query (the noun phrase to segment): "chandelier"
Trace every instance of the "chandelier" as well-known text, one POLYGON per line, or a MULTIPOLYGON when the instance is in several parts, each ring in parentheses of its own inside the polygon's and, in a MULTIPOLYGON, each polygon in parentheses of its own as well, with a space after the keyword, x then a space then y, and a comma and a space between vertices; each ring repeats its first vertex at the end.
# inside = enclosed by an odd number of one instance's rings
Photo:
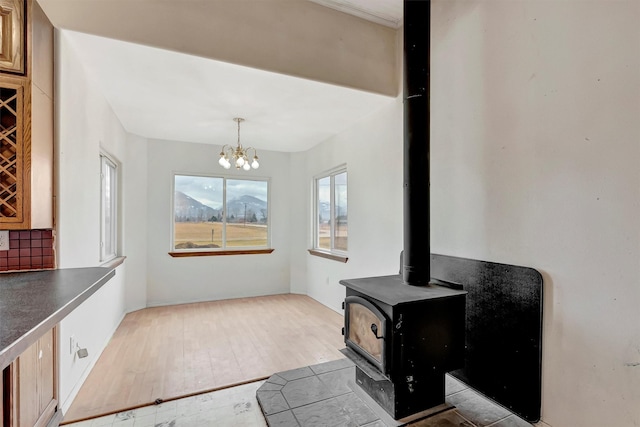
POLYGON ((237 169, 243 168, 246 172, 252 168, 257 170, 259 165, 256 148, 250 147, 244 148, 240 142, 240 123, 246 119, 240 118, 234 118, 233 120, 237 122, 238 126, 238 136, 237 145, 235 148, 230 145, 226 144, 222 147, 220 154, 219 164, 226 169, 230 168, 233 163, 237 169), (253 150, 253 157, 251 163, 249 161, 249 150, 253 150))

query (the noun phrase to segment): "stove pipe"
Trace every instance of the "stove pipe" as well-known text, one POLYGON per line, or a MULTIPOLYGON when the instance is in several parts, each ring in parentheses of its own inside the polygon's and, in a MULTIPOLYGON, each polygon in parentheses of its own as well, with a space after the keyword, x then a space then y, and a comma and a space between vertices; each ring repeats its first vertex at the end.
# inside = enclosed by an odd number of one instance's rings
POLYGON ((405 284, 417 286, 427 285, 430 279, 430 227, 429 158, 430 128, 429 106, 430 42, 430 0, 404 0, 404 77, 403 81, 404 117, 404 134, 403 163, 404 167, 403 184, 404 189, 403 218, 404 247, 402 257, 402 277, 405 284))

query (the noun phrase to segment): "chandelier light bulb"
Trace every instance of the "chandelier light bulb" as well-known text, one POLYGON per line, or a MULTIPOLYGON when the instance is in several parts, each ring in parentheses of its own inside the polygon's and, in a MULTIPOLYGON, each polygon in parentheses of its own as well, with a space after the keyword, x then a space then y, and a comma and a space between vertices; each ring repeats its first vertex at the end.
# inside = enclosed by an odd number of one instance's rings
POLYGON ((247 162, 245 162, 243 166, 243 169, 246 171, 250 170, 251 168, 250 164, 247 162))
POLYGON ((253 169, 257 169, 259 168, 259 164, 257 156, 255 156, 251 165, 251 166, 253 169))
POLYGON ((238 157, 236 161, 236 166, 238 167, 242 167, 245 163, 244 158, 240 157, 238 157))
POLYGON ((225 158, 223 153, 222 153, 219 160, 219 165, 225 167, 226 163, 228 163, 227 159, 225 158))

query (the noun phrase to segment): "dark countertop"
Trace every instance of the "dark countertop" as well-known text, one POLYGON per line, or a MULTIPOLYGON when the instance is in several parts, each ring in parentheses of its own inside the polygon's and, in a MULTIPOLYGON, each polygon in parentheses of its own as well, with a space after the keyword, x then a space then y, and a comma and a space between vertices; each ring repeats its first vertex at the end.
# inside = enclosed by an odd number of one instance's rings
POLYGON ((53 327, 115 275, 115 268, 91 267, 42 271, 7 273, 0 274, 0 370, 7 366, 47 331, 53 327))

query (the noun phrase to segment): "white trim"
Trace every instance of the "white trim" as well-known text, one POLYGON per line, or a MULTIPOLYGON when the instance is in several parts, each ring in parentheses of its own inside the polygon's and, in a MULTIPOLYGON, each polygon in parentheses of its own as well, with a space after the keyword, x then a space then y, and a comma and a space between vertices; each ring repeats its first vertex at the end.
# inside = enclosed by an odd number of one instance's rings
POLYGON ((119 251, 119 242, 118 235, 120 204, 120 191, 119 187, 120 179, 119 175, 120 165, 118 161, 112 156, 102 150, 100 150, 100 235, 99 258, 100 262, 104 262, 117 258, 119 251), (107 236, 107 231, 105 227, 105 177, 104 173, 105 167, 110 168, 113 174, 110 189, 110 195, 113 200, 110 206, 111 225, 110 236, 107 236), (106 253, 105 246, 105 242, 110 239, 113 250, 111 253, 106 253))
MULTIPOLYGON (((313 190, 312 226, 312 245, 313 250, 346 257, 349 252, 333 248, 335 245, 335 195, 335 176, 343 173, 347 174, 347 186, 348 184, 348 177, 347 164, 345 163, 313 176, 312 184, 313 190), (319 247, 319 223, 318 225, 319 209, 318 199, 319 197, 318 184, 320 179, 330 178, 330 223, 331 227, 330 234, 330 249, 319 247)), ((348 198, 348 189, 347 191, 347 200, 348 198)), ((347 210, 348 208, 348 200, 347 202, 347 210)))
POLYGON ((313 177, 314 181, 318 179, 319 178, 326 177, 330 175, 334 175, 339 173, 342 171, 346 172, 347 170, 347 163, 344 163, 337 166, 327 170, 321 172, 314 175, 313 177))

